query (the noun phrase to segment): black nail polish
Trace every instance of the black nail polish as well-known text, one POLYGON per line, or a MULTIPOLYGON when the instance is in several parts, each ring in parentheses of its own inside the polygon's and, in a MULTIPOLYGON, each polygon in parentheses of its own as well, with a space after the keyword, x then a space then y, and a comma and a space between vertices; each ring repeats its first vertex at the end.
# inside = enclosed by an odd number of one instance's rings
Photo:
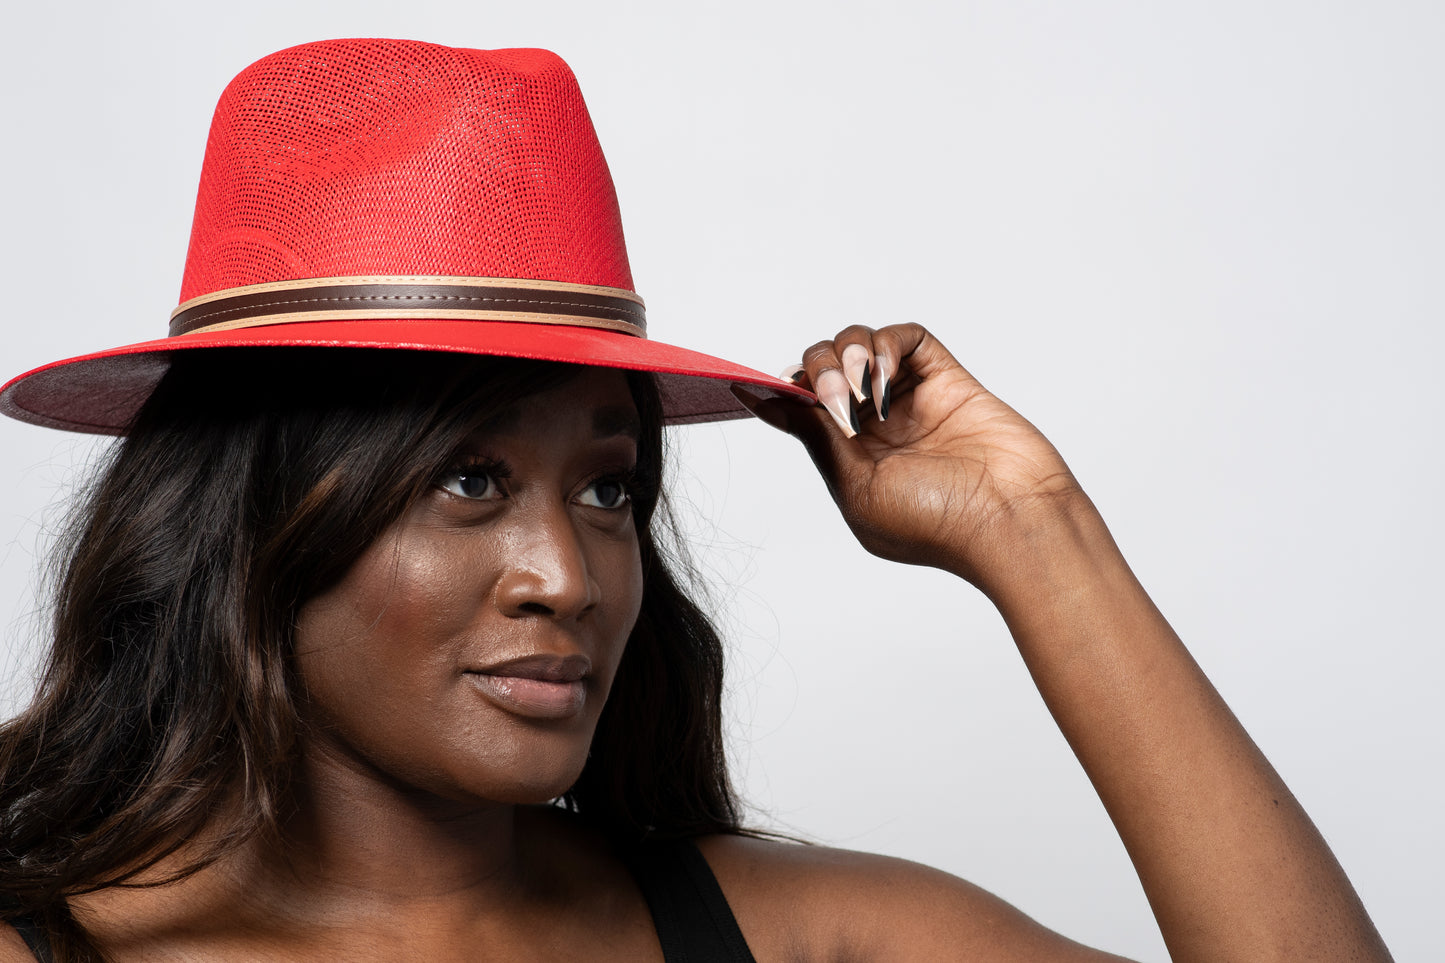
POLYGON ((864 401, 872 400, 873 394, 871 382, 871 363, 865 363, 865 368, 862 377, 862 392, 864 401))
POLYGON ((891 391, 891 386, 889 381, 885 380, 883 384, 882 399, 880 410, 880 420, 886 420, 889 410, 891 391))
POLYGON ((861 431, 857 412, 857 407, 849 397, 849 414, 851 427, 855 435, 861 431))

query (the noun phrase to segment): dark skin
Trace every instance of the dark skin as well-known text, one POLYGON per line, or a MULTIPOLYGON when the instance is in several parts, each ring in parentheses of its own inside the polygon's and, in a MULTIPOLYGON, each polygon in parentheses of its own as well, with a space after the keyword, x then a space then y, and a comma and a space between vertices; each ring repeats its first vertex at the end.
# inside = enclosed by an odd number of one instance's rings
MULTIPOLYGON (((508 478, 441 485, 372 547, 337 587, 302 610, 297 661, 309 694, 302 806, 280 847, 259 840, 188 881, 156 889, 107 891, 72 901, 76 915, 116 960, 277 960, 662 959, 644 902, 610 852, 560 813, 532 806, 560 793, 576 775, 631 622, 641 584, 633 529, 608 480, 627 457, 626 385, 616 372, 595 371, 530 400, 473 439, 474 453, 508 463, 508 478), (520 702, 474 675, 523 651, 587 660, 584 678, 520 702)), ((1029 423, 985 390, 922 327, 850 328, 806 352, 800 378, 836 411, 740 395, 761 419, 803 441, 849 525, 871 553, 945 569, 978 587, 998 606, 1040 691, 1115 821, 1175 960, 1389 960, 1389 956, 1332 853, 1130 573, 1097 513, 1053 447, 1029 423), (864 404, 857 438, 839 404, 862 355, 893 390, 886 422, 864 404)), ((741 837, 699 840, 758 960, 864 959, 1117 960, 1056 935, 992 895, 943 873, 897 859, 741 837)), ((14 932, 0 934, 0 960, 29 958, 14 932)))

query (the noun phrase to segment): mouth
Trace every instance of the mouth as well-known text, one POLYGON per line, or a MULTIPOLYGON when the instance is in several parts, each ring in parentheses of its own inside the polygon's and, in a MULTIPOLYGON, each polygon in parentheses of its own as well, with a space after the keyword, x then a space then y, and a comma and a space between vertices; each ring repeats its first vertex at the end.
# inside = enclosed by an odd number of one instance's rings
POLYGON ((479 669, 466 671, 465 675, 482 696, 502 710, 522 717, 543 720, 559 720, 579 715, 586 703, 586 680, 591 668, 590 660, 582 655, 564 657, 532 656, 506 661, 479 669))

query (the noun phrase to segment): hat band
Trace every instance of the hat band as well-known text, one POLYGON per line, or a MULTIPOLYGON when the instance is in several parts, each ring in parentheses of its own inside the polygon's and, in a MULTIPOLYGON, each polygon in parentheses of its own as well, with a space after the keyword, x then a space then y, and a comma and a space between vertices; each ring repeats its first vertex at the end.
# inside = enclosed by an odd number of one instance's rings
POLYGON ((314 321, 417 319, 450 319, 515 321, 595 327, 646 338, 645 311, 642 300, 633 292, 616 288, 529 279, 434 276, 365 276, 303 279, 231 288, 189 300, 171 312, 170 336, 262 325, 314 321))

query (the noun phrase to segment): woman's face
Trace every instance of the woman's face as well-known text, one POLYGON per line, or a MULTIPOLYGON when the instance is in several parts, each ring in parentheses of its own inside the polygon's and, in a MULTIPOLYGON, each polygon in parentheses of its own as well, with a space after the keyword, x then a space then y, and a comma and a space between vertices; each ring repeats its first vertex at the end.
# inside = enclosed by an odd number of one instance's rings
POLYGON ((542 802, 566 791, 579 774, 641 600, 643 587, 638 541, 628 497, 628 478, 637 465, 638 414, 622 372, 589 368, 558 387, 527 397, 489 419, 464 441, 452 466, 413 507, 367 549, 336 586, 302 606, 295 636, 308 764, 333 764, 452 800, 542 802))

